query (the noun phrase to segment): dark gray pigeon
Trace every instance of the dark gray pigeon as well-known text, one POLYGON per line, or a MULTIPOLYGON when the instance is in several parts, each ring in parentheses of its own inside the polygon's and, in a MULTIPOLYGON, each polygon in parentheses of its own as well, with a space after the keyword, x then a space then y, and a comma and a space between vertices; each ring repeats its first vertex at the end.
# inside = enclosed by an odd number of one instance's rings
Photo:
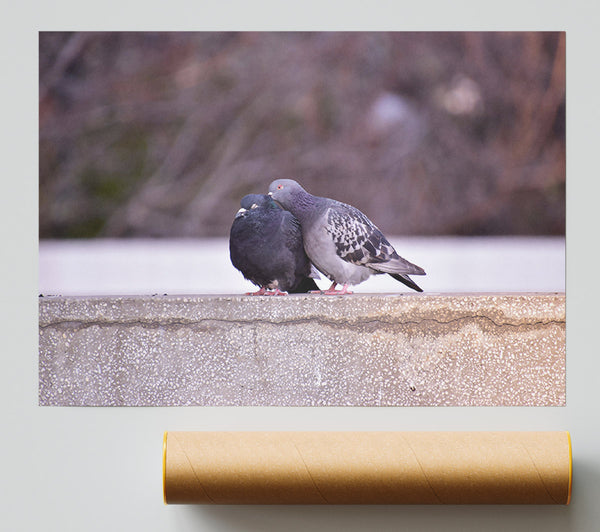
POLYGON ((331 280, 333 284, 324 294, 340 294, 351 293, 347 286, 361 283, 373 274, 386 273, 407 286, 422 293, 421 288, 412 281, 408 274, 425 275, 425 270, 400 257, 382 233, 363 213, 354 207, 332 199, 314 196, 305 191, 296 181, 288 179, 279 179, 272 182, 269 188, 269 195, 285 209, 291 212, 299 221, 302 227, 305 251, 313 265, 331 280), (341 290, 334 289, 338 283, 344 285, 341 290))
POLYGON ((318 273, 312 269, 304 250, 301 230, 298 220, 289 212, 281 209, 268 195, 250 194, 241 199, 241 207, 236 215, 231 228, 229 242, 231 263, 250 281, 261 288, 257 291, 247 295, 282 295, 286 292, 295 293, 302 293, 319 289, 310 275, 318 277, 318 273))

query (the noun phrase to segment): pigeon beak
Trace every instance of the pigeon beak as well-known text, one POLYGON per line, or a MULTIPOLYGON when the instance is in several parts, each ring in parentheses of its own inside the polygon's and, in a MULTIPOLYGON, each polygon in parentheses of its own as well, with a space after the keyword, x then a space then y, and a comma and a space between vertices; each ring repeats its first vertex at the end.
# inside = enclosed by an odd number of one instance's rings
POLYGON ((240 208, 237 212, 235 216, 235 220, 236 219, 244 215, 244 213, 248 210, 244 208, 240 208))
POLYGON ((267 194, 272 200, 275 204, 281 208, 283 208, 279 201, 275 200, 273 197, 273 192, 268 192, 267 194))

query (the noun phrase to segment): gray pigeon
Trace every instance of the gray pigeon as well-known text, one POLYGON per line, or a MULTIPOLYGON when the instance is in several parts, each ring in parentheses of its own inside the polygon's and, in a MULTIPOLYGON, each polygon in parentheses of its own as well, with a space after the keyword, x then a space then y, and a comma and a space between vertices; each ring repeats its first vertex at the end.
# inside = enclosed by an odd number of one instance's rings
POLYGON ((319 277, 312 267, 304 251, 301 231, 299 223, 291 213, 280 208, 268 195, 250 194, 241 199, 241 207, 235 217, 230 232, 230 258, 233 265, 249 280, 261 288, 260 290, 247 295, 285 295, 284 292, 303 293, 319 289, 310 275, 319 277))
POLYGON ((386 273, 414 290, 422 292, 421 288, 412 281, 408 274, 425 275, 425 270, 400 257, 382 233, 364 214, 353 206, 331 199, 310 195, 296 181, 288 179, 279 179, 272 182, 269 188, 269 195, 285 209, 291 212, 301 223, 306 254, 315 267, 331 280, 333 285, 324 294, 340 294, 351 293, 347 286, 361 283, 373 274, 386 273), (338 283, 344 285, 341 290, 334 289, 338 283))

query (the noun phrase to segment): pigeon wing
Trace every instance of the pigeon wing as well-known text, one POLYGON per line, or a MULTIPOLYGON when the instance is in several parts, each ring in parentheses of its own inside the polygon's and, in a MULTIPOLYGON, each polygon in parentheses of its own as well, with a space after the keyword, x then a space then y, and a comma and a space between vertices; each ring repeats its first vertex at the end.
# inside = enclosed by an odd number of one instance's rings
POLYGON ((372 263, 385 262, 397 254, 378 228, 361 212, 351 206, 343 204, 331 206, 327 213, 327 229, 333 240, 338 256, 344 260, 359 265, 365 265, 372 263))
POLYGON ((327 229, 333 240, 338 256, 348 262, 358 265, 365 266, 383 273, 408 273, 419 274, 424 273, 422 269, 399 256, 393 247, 380 230, 359 210, 349 205, 338 203, 331 206, 327 213, 327 229))

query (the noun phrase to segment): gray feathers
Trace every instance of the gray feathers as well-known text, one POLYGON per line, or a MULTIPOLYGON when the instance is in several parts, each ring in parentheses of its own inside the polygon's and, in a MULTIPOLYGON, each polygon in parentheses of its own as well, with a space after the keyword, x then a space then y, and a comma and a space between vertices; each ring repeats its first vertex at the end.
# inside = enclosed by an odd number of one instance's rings
POLYGON ((264 294, 267 290, 274 290, 278 293, 286 291, 293 292, 305 292, 319 289, 313 279, 314 273, 304 250, 301 230, 298 220, 289 212, 283 210, 273 202, 269 196, 253 194, 244 197, 241 202, 241 208, 236 215, 230 231, 230 258, 233 265, 249 280, 262 289, 256 294, 264 294))
POLYGON ((332 281, 339 284, 358 284, 373 274, 386 273, 413 289, 417 291, 422 291, 407 275, 425 275, 425 271, 420 267, 399 256, 391 244, 377 227, 360 211, 354 207, 328 198, 313 196, 307 192, 294 180, 274 180, 269 189, 269 193, 276 202, 296 216, 301 224, 306 253, 313 264, 332 281))

